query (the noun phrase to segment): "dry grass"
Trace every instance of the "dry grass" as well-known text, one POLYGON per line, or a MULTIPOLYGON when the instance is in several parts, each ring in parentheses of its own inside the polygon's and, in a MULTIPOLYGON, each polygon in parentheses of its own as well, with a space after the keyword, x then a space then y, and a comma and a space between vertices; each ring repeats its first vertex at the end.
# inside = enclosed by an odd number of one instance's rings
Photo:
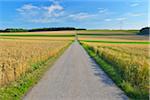
POLYGON ((33 66, 34 64, 41 63, 45 61, 51 57, 55 55, 62 49, 67 46, 70 42, 68 41, 55 41, 43 40, 39 41, 35 40, 0 40, 0 86, 3 85, 4 85, 19 78, 20 76, 28 71, 30 71, 35 69, 37 68, 33 66))

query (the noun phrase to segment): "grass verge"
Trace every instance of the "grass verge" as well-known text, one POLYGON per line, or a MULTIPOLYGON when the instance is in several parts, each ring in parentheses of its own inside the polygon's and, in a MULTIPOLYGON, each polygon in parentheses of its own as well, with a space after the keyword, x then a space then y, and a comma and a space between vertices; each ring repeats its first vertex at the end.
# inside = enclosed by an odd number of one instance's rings
POLYGON ((140 91, 137 89, 131 86, 130 83, 128 83, 122 79, 122 78, 114 67, 101 57, 94 53, 95 52, 91 50, 87 47, 89 46, 83 45, 82 45, 89 55, 93 58, 94 58, 94 59, 107 74, 116 84, 116 85, 122 89, 131 100, 148 100, 149 98, 148 94, 144 93, 145 92, 140 91))
POLYGON ((150 44, 150 42, 146 41, 148 42, 134 42, 120 41, 110 41, 96 40, 80 40, 83 42, 93 42, 106 43, 119 44, 150 44))
POLYGON ((68 48, 70 44, 68 45, 64 48, 57 54, 55 56, 51 57, 45 61, 36 63, 37 64, 34 64, 30 67, 33 67, 27 72, 23 75, 17 80, 5 86, 0 88, 0 100, 21 100, 22 98, 28 90, 34 86, 39 81, 43 75, 53 64, 60 55, 62 55, 64 51, 68 48))

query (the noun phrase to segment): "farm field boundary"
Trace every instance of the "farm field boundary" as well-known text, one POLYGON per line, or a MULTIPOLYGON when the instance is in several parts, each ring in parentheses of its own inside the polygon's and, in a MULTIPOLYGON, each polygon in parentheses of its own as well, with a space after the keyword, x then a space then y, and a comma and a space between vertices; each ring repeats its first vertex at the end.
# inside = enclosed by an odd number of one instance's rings
POLYGON ((0 36, 7 36, 20 37, 72 37, 76 36, 72 34, 68 35, 70 34, 64 35, 66 34, 62 35, 64 34, 56 34, 58 35, 52 34, 54 35, 50 34, 0 34, 0 36))
POLYGON ((113 33, 111 34, 116 33, 120 33, 131 34, 135 34, 139 32, 139 30, 82 30, 77 32, 82 34, 83 33, 113 33))
POLYGON ((110 41, 96 40, 81 40, 81 42, 95 42, 106 43, 119 44, 150 44, 150 42, 146 41, 148 42, 135 42, 137 41, 133 42, 121 41, 110 41))
POLYGON ((104 33, 106 34, 100 33, 92 33, 94 34, 86 33, 80 33, 77 35, 82 36, 131 36, 135 34, 129 34, 121 33, 123 34, 119 33, 118 34, 112 33, 104 33))

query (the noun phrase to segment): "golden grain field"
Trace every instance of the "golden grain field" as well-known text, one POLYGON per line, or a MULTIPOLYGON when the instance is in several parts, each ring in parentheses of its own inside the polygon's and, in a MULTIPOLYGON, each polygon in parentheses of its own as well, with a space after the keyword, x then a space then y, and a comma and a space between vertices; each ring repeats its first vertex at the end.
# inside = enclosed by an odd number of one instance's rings
POLYGON ((43 62, 47 60, 51 57, 52 57, 57 54, 60 50, 66 47, 70 42, 71 41, 61 41, 39 40, 17 40, 5 39, 1 39, 0 42, 0 86, 4 85, 10 82, 15 80, 20 77, 20 76, 28 71, 30 71, 36 69, 36 67, 32 66, 32 65, 43 62))
MULTIPOLYGON (((27 34, 25 35, 30 34, 45 34, 49 35, 47 34, 52 35, 66 35, 75 34, 75 31, 44 31, 40 32, 11 32, 12 35, 13 34, 27 34)), ((3 34, 10 34, 10 33, 0 33, 3 34)))
POLYGON ((87 46, 93 51, 100 57, 109 63, 114 66, 117 71, 122 78, 133 87, 141 90, 146 91, 148 92, 149 88, 149 70, 150 62, 149 47, 148 45, 128 44, 115 44, 97 43, 83 42, 83 44, 87 46))
POLYGON ((12 36, 0 36, 0 40, 40 40, 38 41, 43 40, 56 41, 68 41, 68 40, 72 41, 76 38, 72 37, 33 37, 35 38, 31 37, 24 37, 20 36, 16 37, 12 36))

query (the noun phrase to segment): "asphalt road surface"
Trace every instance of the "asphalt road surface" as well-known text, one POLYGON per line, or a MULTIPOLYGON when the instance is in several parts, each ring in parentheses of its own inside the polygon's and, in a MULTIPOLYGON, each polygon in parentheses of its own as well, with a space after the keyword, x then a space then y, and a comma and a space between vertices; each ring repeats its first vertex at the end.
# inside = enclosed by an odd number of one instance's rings
POLYGON ((65 52, 45 74, 42 78, 38 83, 38 84, 33 87, 23 98, 23 100, 127 100, 128 98, 112 81, 98 66, 89 56, 80 44, 76 41, 65 51, 65 52))

